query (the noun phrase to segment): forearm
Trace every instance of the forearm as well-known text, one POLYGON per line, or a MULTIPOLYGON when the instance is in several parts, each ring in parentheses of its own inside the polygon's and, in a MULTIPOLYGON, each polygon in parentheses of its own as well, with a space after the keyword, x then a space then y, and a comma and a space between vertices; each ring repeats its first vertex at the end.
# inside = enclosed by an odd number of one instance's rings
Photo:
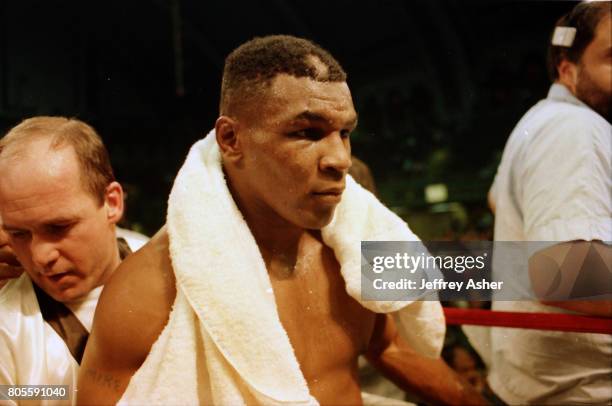
POLYGON ((92 405, 115 405, 119 400, 127 385, 129 378, 125 379, 122 375, 98 369, 95 366, 83 365, 80 370, 79 377, 77 405, 87 406, 92 405))
POLYGON ((450 368, 441 358, 433 359, 420 355, 410 349, 394 347, 390 348, 379 354, 373 353, 367 356, 368 360, 392 381, 403 389, 415 394, 429 403, 447 405, 483 405, 487 403, 477 391, 450 368))
POLYGON ((570 301, 541 301, 543 304, 577 312, 589 315, 603 317, 612 317, 612 301, 608 300, 590 301, 584 301, 572 300, 570 301))

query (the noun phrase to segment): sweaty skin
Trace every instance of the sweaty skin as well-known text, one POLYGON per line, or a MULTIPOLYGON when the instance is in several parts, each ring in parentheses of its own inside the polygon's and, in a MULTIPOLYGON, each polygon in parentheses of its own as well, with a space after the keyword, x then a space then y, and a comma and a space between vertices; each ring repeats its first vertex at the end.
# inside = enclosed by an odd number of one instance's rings
MULTIPOLYGON (((350 146, 348 135, 356 123, 356 116, 346 83, 322 83, 281 74, 272 87, 262 110, 266 114, 232 121, 228 127, 217 124, 217 131, 231 190, 261 250, 272 284, 281 321, 286 330, 312 394, 323 404, 361 404, 361 398, 357 375, 357 356, 367 350, 372 334, 376 316, 349 297, 333 252, 322 243, 319 229, 329 222, 344 187, 344 178, 350 166, 350 146)), ((117 401, 127 386, 131 376, 140 366, 165 325, 175 296, 174 278, 169 259, 167 234, 162 230, 148 245, 124 262, 101 296, 90 341, 82 364, 79 397, 86 403, 92 400, 117 401)))
MULTIPOLYGON (((357 118, 346 83, 321 82, 281 74, 277 76, 258 106, 259 114, 247 114, 237 117, 222 116, 217 120, 215 129, 230 190, 257 243, 269 274, 281 323, 286 331, 311 394, 322 404, 345 404, 358 405, 362 403, 357 374, 357 356, 363 353, 402 386, 439 404, 481 404, 481 398, 469 391, 440 359, 432 360, 416 354, 400 340, 393 324, 386 316, 372 313, 348 296, 338 263, 331 249, 323 244, 319 230, 329 223, 343 192, 345 176, 351 164, 349 134, 355 127, 357 118)), ((174 275, 169 258, 168 234, 163 228, 147 245, 124 261, 102 293, 79 375, 79 404, 115 404, 127 387, 131 377, 142 364, 167 322, 176 293, 174 275)))
MULTIPOLYGON (((266 258, 281 322, 287 333, 311 393, 322 404, 361 404, 361 398, 357 375, 357 356, 367 350, 374 328, 375 314, 368 311, 347 295, 337 262, 331 250, 322 244, 318 235, 308 232, 304 236, 297 253, 302 260, 289 273, 279 257, 270 256, 266 258)), ((168 235, 163 229, 144 247, 125 260, 103 292, 98 305, 103 311, 98 311, 79 377, 79 404, 92 404, 103 400, 105 404, 115 404, 126 388, 132 375, 143 363, 155 341, 165 326, 176 294, 174 276, 168 256, 168 235)))
POLYGON ((373 333, 376 316, 361 305, 347 294, 344 280, 340 273, 339 265, 332 251, 322 243, 319 232, 305 232, 297 249, 297 262, 293 270, 289 269, 272 254, 263 254, 268 268, 281 322, 288 335, 311 393, 322 404, 361 404, 360 388, 357 378, 357 357, 367 350, 373 333))
POLYGON ((115 404, 128 385, 130 379, 146 358, 152 345, 165 327, 176 293, 174 275, 171 266, 168 247, 168 236, 163 228, 142 248, 125 259, 106 285, 99 299, 93 326, 79 373, 79 388, 77 400, 81 404, 115 404))
MULTIPOLYGON (((333 253, 321 243, 318 234, 307 232, 297 252, 304 260, 289 272, 285 265, 286 257, 263 254, 269 271, 281 322, 287 333, 311 393, 323 405, 347 404, 358 405, 362 403, 357 375, 357 355, 363 354, 397 384, 436 404, 485 404, 481 397, 463 381, 440 359, 433 360, 416 353, 399 338, 392 318, 367 311, 347 295, 333 253)), ((163 228, 141 249, 127 258, 106 285, 99 302, 93 328, 79 374, 78 405, 115 404, 128 386, 129 380, 146 359, 152 346, 166 325, 176 293, 174 276, 169 257, 167 232, 163 228)))

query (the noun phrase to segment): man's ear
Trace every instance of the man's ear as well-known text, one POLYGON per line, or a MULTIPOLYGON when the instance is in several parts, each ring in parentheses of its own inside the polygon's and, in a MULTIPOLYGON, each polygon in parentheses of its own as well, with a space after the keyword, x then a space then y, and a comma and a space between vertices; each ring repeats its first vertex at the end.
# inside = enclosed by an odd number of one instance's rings
POLYGON ((105 206, 106 210, 107 218, 110 223, 115 224, 122 218, 124 211, 124 194, 121 186, 118 182, 114 181, 107 186, 105 193, 105 206))
POLYGON ((557 69, 559 77, 559 82, 564 85, 570 90, 572 94, 576 95, 576 89, 578 78, 578 66, 574 63, 566 59, 564 59, 558 64, 557 69))
POLYGON ((224 160, 227 160, 235 162, 242 158, 242 152, 241 145, 237 130, 238 128, 238 122, 230 117, 221 115, 216 121, 215 126, 216 139, 224 160))

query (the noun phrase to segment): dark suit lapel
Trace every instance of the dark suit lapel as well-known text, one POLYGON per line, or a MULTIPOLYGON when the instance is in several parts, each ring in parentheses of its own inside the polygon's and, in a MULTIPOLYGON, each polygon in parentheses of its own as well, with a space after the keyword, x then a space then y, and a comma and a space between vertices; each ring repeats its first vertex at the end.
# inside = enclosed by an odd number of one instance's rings
MULTIPOLYGON (((63 340, 72 355, 79 365, 80 365, 89 335, 90 334, 73 312, 64 304, 55 300, 33 283, 34 290, 38 301, 41 313, 43 318, 63 340)), ((117 241, 122 261, 131 251, 126 241, 122 238, 118 238, 117 241)))

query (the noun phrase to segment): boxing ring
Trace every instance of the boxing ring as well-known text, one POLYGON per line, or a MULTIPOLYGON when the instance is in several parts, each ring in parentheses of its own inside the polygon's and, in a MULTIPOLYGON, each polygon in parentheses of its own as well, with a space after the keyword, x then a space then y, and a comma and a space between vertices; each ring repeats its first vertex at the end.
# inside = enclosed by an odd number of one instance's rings
POLYGON ((517 328, 546 330, 587 333, 612 334, 612 318, 565 314, 551 313, 537 313, 517 312, 497 311, 478 309, 464 309, 448 307, 443 307, 447 325, 468 325, 517 328))

